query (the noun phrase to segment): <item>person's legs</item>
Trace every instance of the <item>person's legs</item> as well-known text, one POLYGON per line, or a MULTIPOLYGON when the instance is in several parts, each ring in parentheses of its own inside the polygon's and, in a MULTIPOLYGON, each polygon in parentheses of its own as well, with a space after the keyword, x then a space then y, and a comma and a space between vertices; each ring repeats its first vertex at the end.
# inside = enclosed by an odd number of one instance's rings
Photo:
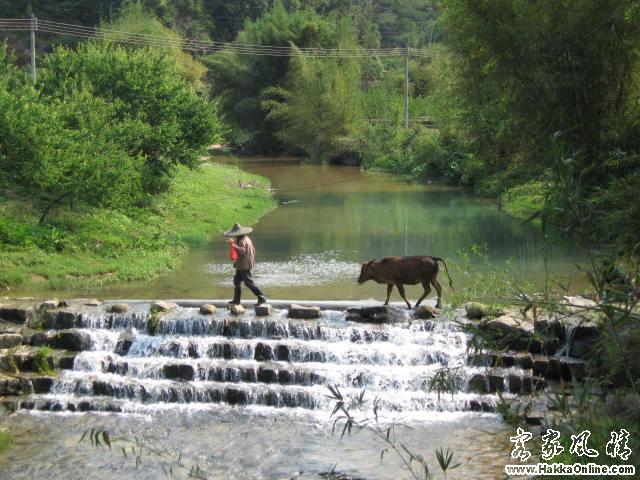
POLYGON ((236 304, 240 304, 241 294, 241 285, 243 278, 242 271, 238 270, 237 269, 233 279, 234 289, 234 299, 229 303, 236 304))
POLYGON ((266 298, 258 286, 254 282, 252 278, 250 269, 243 272, 243 279, 245 284, 249 289, 258 299, 258 304, 264 303, 266 302, 266 298))

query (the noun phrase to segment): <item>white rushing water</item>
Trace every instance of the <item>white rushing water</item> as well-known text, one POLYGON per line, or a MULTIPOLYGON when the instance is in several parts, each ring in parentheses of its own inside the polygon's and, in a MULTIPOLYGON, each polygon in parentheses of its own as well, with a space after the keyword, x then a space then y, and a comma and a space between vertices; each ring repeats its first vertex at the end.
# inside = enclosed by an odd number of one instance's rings
MULTIPOLYGON (((505 433, 495 413, 496 395, 469 392, 468 379, 485 369, 468 363, 467 336, 455 321, 460 313, 450 311, 448 320, 411 320, 407 314, 402 323, 377 325, 348 322, 343 311, 326 311, 319 320, 293 320, 282 310, 267 318, 256 318, 251 310, 241 317, 232 317, 222 308, 213 316, 202 315, 196 308, 180 308, 161 317, 157 336, 147 333, 148 305, 136 305, 132 312, 122 315, 89 312, 77 319, 75 326, 90 336, 90 350, 77 354, 72 370, 62 371, 49 393, 32 395, 22 400, 20 413, 9 418, 15 430, 23 430, 43 446, 34 453, 16 453, 0 478, 24 479, 51 473, 70 478, 158 478, 158 468, 139 473, 123 458, 76 446, 83 429, 97 426, 127 436, 143 436, 145 440, 185 454, 192 462, 206 468, 211 478, 315 478, 337 461, 344 471, 369 479, 406 478, 406 469, 392 457, 381 468, 379 460, 380 445, 365 433, 341 440, 331 434, 331 413, 336 402, 329 397, 328 385, 336 386, 349 402, 365 390, 364 404, 350 407, 357 418, 371 417, 373 401, 377 399, 379 426, 397 422, 413 427, 401 433, 403 441, 432 456, 437 446, 452 446, 458 454, 474 458, 459 470, 472 476, 496 469, 503 450, 493 435, 505 433), (455 392, 439 392, 431 387, 432 379, 444 368, 451 369, 455 392), (101 466, 96 470, 67 468, 85 462, 101 466), (482 447, 472 447, 468 439, 483 434, 482 447), (126 354, 118 343, 127 335, 132 341, 126 354)), ((515 371, 493 369, 504 376, 515 371)))
POLYGON ((79 319, 81 330, 91 337, 91 349, 76 356, 73 370, 63 371, 48 394, 32 396, 23 403, 23 408, 56 411, 80 411, 147 412, 165 408, 165 404, 182 404, 187 408, 202 409, 203 405, 222 403, 268 407, 272 409, 301 409, 324 413, 331 412, 334 402, 328 396, 328 385, 336 386, 348 398, 357 396, 360 390, 365 389, 367 398, 378 398, 382 415, 401 413, 406 420, 425 418, 425 412, 462 412, 472 410, 492 411, 496 401, 496 395, 469 393, 468 380, 481 369, 467 364, 467 334, 452 320, 413 320, 406 316, 405 322, 381 325, 360 324, 346 321, 344 312, 326 310, 320 320, 296 320, 288 318, 285 309, 268 318, 256 318, 252 311, 240 317, 229 317, 227 310, 218 310, 215 316, 202 315, 196 308, 181 308, 162 317, 158 327, 159 335, 150 335, 146 332, 148 317, 139 311, 128 315, 84 315, 79 319), (455 392, 438 392, 432 381, 446 367, 455 392), (133 339, 127 352, 117 349, 118 340, 125 331, 133 339))

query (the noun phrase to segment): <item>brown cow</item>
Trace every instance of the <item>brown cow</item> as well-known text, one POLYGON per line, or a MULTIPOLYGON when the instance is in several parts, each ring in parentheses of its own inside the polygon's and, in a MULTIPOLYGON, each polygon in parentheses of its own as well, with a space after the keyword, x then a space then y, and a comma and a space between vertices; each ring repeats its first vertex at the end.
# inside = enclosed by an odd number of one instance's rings
POLYGON ((369 280, 373 280, 378 283, 387 284, 387 297, 384 305, 388 305, 390 295, 395 284, 400 294, 407 304, 409 309, 413 308, 406 297, 403 285, 414 285, 421 283, 425 291, 415 305, 416 309, 431 290, 430 284, 434 286, 438 295, 436 307, 440 307, 442 287, 437 280, 437 276, 439 268, 438 262, 442 262, 445 267, 451 288, 453 288, 446 263, 441 258, 429 256, 412 256, 408 257, 387 257, 378 262, 372 260, 362 264, 360 275, 357 282, 361 284, 369 280))

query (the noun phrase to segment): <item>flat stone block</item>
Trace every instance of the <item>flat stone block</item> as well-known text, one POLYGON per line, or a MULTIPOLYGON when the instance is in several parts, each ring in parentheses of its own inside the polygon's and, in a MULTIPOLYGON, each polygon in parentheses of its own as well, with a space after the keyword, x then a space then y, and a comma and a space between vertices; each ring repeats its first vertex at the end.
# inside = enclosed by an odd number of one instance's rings
POLYGON ((114 313, 118 314, 125 313, 132 308, 131 307, 131 306, 127 304, 123 303, 117 303, 111 305, 107 307, 107 311, 110 313, 114 313))
POLYGON ((255 307, 255 312, 256 316, 271 316, 274 314, 274 310, 271 304, 263 304, 255 307))
POLYGON ((289 317, 299 319, 316 319, 320 317, 320 307, 315 306, 307 307, 302 306, 295 304, 291 304, 289 311, 289 317))

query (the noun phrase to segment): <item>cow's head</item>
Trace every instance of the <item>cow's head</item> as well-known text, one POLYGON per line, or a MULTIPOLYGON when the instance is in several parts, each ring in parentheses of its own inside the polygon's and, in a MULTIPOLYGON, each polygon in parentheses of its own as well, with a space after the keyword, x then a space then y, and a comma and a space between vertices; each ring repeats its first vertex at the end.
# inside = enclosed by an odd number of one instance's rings
POLYGON ((368 262, 362 264, 360 273, 359 277, 357 281, 358 284, 362 284, 365 282, 374 278, 374 271, 373 266, 375 259, 368 262))

